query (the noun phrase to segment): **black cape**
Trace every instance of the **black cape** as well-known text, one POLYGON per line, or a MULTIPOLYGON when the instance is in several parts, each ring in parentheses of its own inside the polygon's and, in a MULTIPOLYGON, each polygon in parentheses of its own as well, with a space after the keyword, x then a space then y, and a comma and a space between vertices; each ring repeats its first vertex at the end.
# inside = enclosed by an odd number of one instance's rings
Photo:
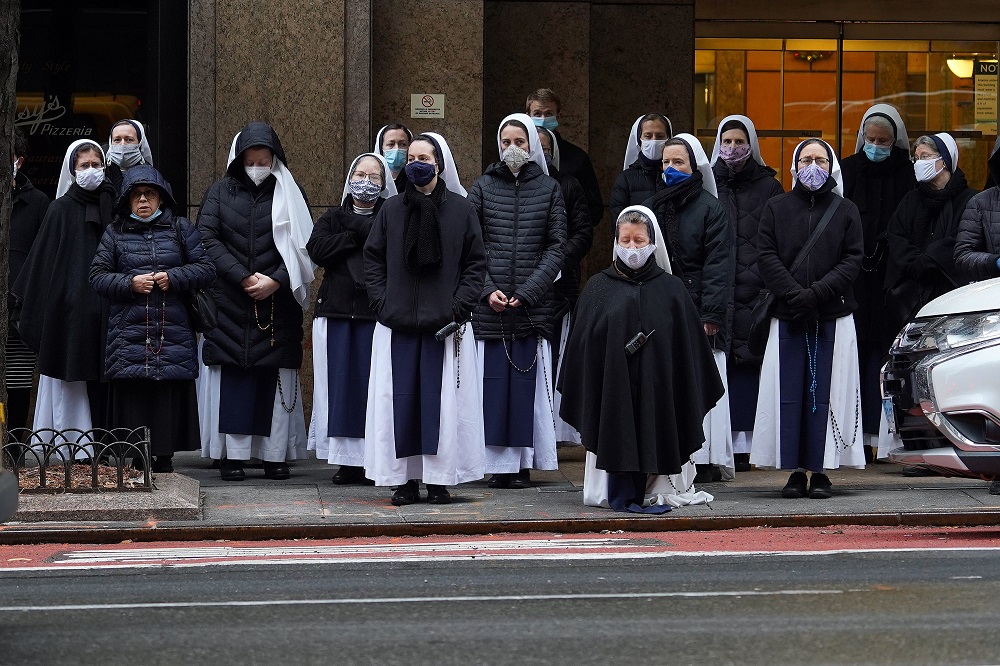
POLYGON ((637 472, 662 475, 680 473, 681 467, 704 443, 703 418, 725 393, 699 314, 680 279, 664 272, 652 259, 636 273, 617 262, 590 279, 580 296, 566 348, 559 382, 562 393, 560 416, 580 432, 585 448, 597 456, 597 468, 612 472, 637 472), (647 334, 656 329, 637 353, 627 357, 624 346, 640 330, 647 334))
POLYGON ((92 192, 84 190, 74 183, 66 194, 49 205, 37 237, 14 286, 13 293, 21 304, 18 330, 25 343, 38 354, 38 372, 65 381, 89 381, 102 379, 108 311, 106 303, 89 284, 89 270, 105 228, 110 223, 115 192, 108 182, 92 192))

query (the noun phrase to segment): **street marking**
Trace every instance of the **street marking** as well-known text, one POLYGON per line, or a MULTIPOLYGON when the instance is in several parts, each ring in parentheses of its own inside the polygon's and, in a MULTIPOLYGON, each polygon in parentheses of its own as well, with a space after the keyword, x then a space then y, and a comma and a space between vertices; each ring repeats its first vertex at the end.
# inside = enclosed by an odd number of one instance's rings
POLYGON ((730 591, 672 592, 585 594, 517 595, 382 598, 224 601, 127 603, 115 604, 74 604, 39 606, 0 606, 0 613, 31 612, 162 609, 233 607, 254 607, 316 605, 351 605, 428 603, 435 602, 458 603, 469 602, 608 600, 623 599, 745 597, 829 595, 872 591, 860 589, 822 589, 816 590, 793 589, 770 591, 752 590, 730 591))

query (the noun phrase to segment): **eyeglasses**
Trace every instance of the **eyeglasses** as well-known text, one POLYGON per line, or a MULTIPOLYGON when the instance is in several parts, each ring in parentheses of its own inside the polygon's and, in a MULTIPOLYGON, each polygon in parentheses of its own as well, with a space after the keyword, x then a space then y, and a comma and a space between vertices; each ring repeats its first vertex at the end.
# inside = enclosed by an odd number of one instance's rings
POLYGON ((355 171, 352 175, 352 180, 368 180, 373 183, 378 185, 382 185, 382 175, 379 173, 366 173, 362 171, 355 171))
POLYGON ((931 160, 931 159, 935 160, 941 159, 941 156, 937 154, 927 154, 922 156, 913 156, 910 161, 914 163, 921 160, 931 160))
POLYGON ((151 201, 159 198, 159 192, 154 189, 148 189, 144 190, 136 190, 132 192, 130 196, 132 200, 138 201, 144 199, 148 201, 151 201))
POLYGON ((820 166, 826 166, 830 163, 829 159, 821 157, 811 158, 813 157, 805 157, 798 160, 798 164, 806 166, 815 163, 820 166))

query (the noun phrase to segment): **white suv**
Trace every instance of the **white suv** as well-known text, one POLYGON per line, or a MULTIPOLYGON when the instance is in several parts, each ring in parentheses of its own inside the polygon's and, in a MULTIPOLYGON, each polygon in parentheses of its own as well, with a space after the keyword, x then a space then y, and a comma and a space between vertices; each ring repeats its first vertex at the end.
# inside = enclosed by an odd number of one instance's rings
POLYGON ((890 451, 888 458, 893 462, 930 468, 947 475, 989 478, 1000 477, 1000 278, 970 284, 948 293, 926 304, 897 337, 890 351, 890 358, 882 374, 882 387, 887 421, 903 445, 890 451))

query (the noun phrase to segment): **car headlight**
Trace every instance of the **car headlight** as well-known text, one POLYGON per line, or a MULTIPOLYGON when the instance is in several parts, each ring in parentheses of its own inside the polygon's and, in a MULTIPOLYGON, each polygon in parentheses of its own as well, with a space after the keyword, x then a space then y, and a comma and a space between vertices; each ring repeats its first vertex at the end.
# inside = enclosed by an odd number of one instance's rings
POLYGON ((897 339, 896 346, 907 352, 944 351, 1000 338, 1000 311, 964 314, 940 317, 929 321, 915 322, 908 324, 897 339))

